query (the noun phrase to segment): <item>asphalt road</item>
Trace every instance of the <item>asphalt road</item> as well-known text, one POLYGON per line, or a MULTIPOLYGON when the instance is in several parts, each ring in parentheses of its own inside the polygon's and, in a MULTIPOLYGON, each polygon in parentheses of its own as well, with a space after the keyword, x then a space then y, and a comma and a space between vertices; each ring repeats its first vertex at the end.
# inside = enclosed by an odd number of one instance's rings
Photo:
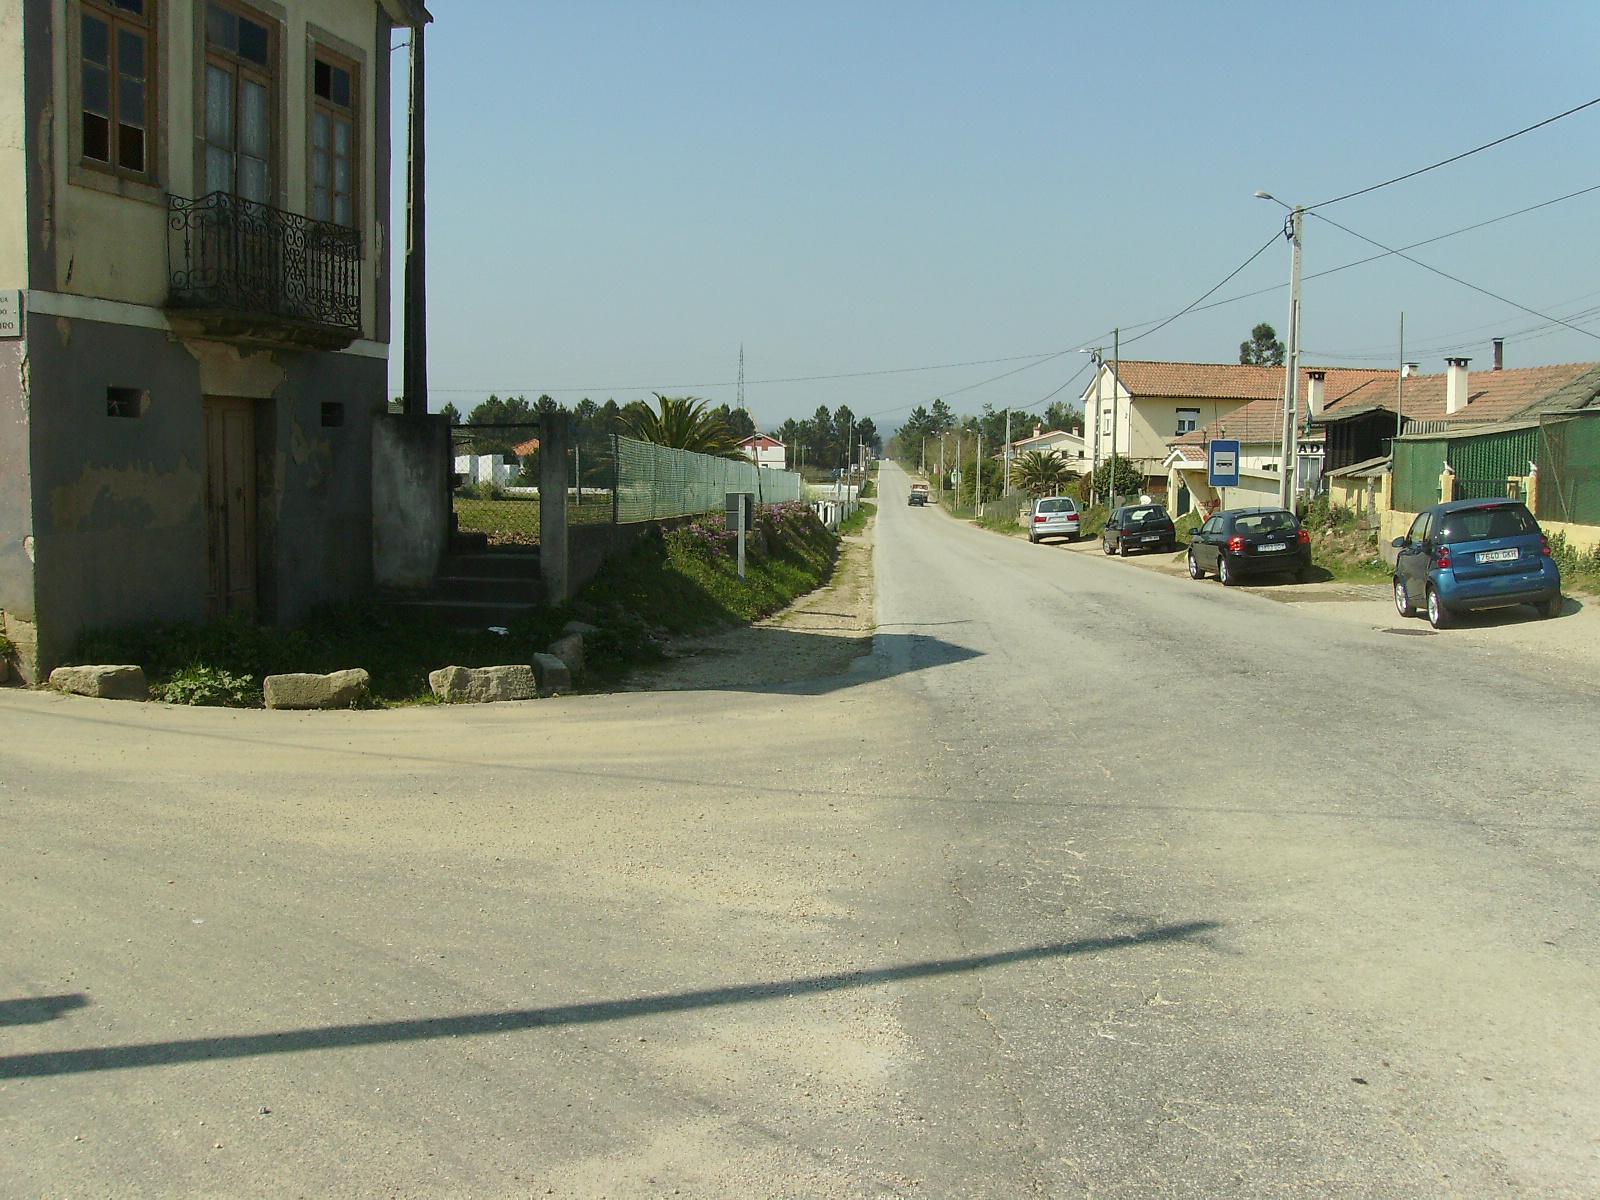
POLYGON ((904 476, 888 467, 876 539, 879 623, 875 651, 842 676, 795 686, 583 698, 518 706, 312 715, 205 712, 0 692, 0 917, 0 1194, 648 1196, 1592 1196, 1600 1192, 1600 867, 1595 685, 1586 670, 1479 636, 1408 636, 1289 604, 995 536, 899 503, 904 476))

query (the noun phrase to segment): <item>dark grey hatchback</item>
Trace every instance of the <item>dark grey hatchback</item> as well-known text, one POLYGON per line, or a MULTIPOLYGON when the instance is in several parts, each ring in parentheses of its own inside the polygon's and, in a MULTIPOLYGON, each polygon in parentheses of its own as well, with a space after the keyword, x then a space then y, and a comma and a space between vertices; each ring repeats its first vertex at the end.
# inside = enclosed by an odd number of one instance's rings
POLYGON ((1212 516, 1193 536, 1187 557, 1188 574, 1197 581, 1213 571, 1226 587, 1245 577, 1276 573, 1292 575, 1302 583, 1308 579, 1312 564, 1310 537, 1293 513, 1283 509, 1258 507, 1222 511, 1212 516))

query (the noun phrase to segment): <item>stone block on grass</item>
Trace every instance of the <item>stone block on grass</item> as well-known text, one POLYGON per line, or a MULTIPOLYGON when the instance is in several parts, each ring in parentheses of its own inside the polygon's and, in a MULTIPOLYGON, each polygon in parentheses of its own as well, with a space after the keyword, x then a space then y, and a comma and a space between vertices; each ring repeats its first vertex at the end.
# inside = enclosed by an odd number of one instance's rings
POLYGON ((370 682, 368 672, 363 669, 349 669, 326 674, 293 673, 266 676, 263 687, 266 707, 270 709, 311 710, 350 708, 366 695, 370 682))
POLYGON ((146 679, 142 668, 136 665, 82 665, 55 668, 50 674, 49 683, 52 688, 66 693, 95 698, 144 701, 149 697, 146 679))
POLYGON ((430 687, 436 697, 447 703, 487 703, 536 699, 539 693, 535 672, 530 665, 513 664, 478 668, 451 666, 431 672, 429 678, 430 687))
POLYGON ((552 654, 539 653, 533 656, 532 667, 537 679, 539 694, 544 697, 560 695, 570 691, 572 686, 571 673, 566 663, 560 658, 552 654))

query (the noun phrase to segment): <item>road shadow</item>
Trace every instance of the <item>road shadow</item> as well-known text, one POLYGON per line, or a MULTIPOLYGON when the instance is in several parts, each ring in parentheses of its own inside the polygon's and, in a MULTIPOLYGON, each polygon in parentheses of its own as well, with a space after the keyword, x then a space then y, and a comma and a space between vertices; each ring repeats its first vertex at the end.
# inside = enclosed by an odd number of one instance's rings
POLYGON ((1136 932, 1030 946, 1000 952, 918 962, 896 966, 595 1002, 383 1022, 324 1026, 272 1032, 0 1056, 0 1079, 40 1077, 223 1060, 269 1055, 505 1033, 586 1024, 831 993, 898 982, 968 973, 1017 963, 1080 955, 1171 942, 1200 942, 1221 926, 1217 921, 1196 921, 1147 928, 1136 932))
POLYGON ((1523 605, 1502 608, 1453 612, 1451 616, 1451 625, 1466 628, 1492 628, 1570 618, 1581 612, 1586 606, 1583 600, 1576 596, 1564 594, 1562 600, 1562 610, 1555 618, 1548 618, 1531 606, 1523 605))
POLYGON ((705 640, 704 644, 691 643, 666 665, 632 676, 621 690, 653 692, 680 691, 726 691, 758 694, 825 695, 871 682, 964 662, 980 656, 981 652, 930 635, 910 632, 820 632, 774 626, 754 626, 705 640))
POLYGON ((85 1007, 89 1004, 88 997, 80 992, 39 997, 13 999, 0 1001, 0 1027, 44 1023, 58 1019, 70 1011, 85 1007))

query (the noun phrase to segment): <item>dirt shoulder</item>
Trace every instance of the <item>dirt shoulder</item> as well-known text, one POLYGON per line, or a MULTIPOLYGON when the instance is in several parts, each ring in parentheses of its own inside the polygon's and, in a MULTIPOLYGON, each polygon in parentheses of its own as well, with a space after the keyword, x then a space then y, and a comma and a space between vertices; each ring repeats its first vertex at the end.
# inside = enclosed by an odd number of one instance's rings
POLYGON ((842 537, 839 557, 829 582, 772 616, 744 627, 711 635, 678 639, 668 645, 669 661, 664 666, 635 673, 622 691, 717 690, 762 687, 829 677, 846 670, 855 660, 871 651, 875 616, 875 591, 872 554, 875 519, 859 535, 842 537))

